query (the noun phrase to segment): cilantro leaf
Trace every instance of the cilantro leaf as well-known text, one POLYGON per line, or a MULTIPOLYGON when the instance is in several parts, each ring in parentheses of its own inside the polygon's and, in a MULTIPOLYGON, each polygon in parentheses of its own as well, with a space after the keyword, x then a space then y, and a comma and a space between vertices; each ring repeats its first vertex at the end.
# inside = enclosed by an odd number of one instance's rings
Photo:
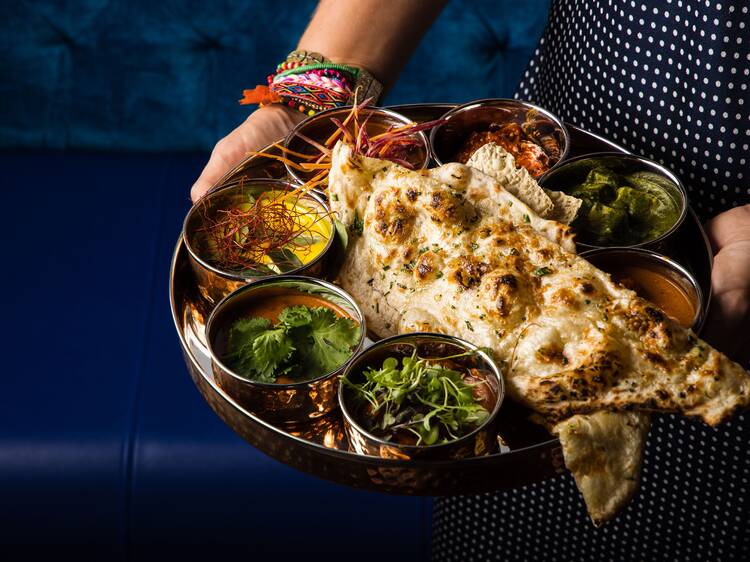
POLYGON ((278 328, 266 331, 258 335, 254 340, 252 345, 254 357, 254 367, 258 374, 257 380, 264 380, 270 378, 270 383, 276 380, 276 373, 281 364, 290 357, 294 349, 291 339, 287 332, 286 328, 282 326, 278 328))
POLYGON ((289 327, 299 327, 308 325, 311 321, 311 317, 310 308, 303 306, 286 307, 279 315, 279 322, 289 327))
POLYGON ((318 375, 335 370, 348 360, 351 355, 351 348, 359 342, 359 328, 351 319, 337 317, 331 309, 324 307, 310 308, 311 321, 309 325, 309 339, 304 350, 300 349, 300 354, 305 362, 308 370, 318 375))
POLYGON ((291 354, 293 350, 292 341, 288 336, 284 327, 278 328, 272 328, 271 322, 264 318, 258 317, 239 319, 231 327, 228 340, 228 346, 232 351, 225 356, 230 367, 240 375, 261 382, 274 382, 276 378, 275 373, 278 368, 291 354))
POLYGON ((243 376, 251 374, 255 368, 255 361, 253 349, 253 342, 258 335, 271 328, 271 323, 266 319, 258 317, 246 318, 237 320, 232 326, 229 332, 228 339, 228 349, 231 350, 224 358, 232 369, 243 376))

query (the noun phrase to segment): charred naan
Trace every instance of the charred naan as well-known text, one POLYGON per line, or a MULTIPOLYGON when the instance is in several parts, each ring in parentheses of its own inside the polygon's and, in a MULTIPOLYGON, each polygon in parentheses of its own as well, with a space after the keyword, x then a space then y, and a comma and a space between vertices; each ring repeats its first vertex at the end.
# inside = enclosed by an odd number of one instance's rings
MULTIPOLYGON (((357 156, 341 143, 334 149, 329 181, 330 205, 353 235, 338 280, 362 304, 369 329, 382 337, 405 331, 426 330, 453 334, 493 350, 494 356, 503 367, 508 393, 515 399, 554 422, 582 414, 636 410, 675 412, 699 417, 712 426, 728 418, 734 410, 750 402, 750 376, 741 367, 669 319, 665 314, 575 254, 572 230, 558 222, 542 219, 528 206, 503 189, 497 181, 479 171, 457 163, 430 170, 412 171, 385 161, 357 156)), ((590 439, 596 439, 596 431, 590 430, 590 439)))

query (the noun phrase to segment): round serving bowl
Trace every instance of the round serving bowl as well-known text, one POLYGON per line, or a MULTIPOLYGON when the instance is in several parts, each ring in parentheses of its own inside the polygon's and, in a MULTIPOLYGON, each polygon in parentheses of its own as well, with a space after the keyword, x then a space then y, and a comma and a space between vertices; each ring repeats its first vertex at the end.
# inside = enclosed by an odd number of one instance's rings
POLYGON ((444 460, 480 456, 492 452, 497 444, 497 416, 504 398, 504 384, 500 370, 490 356, 474 344, 452 336, 429 333, 411 333, 394 336, 381 340, 356 356, 346 367, 344 374, 348 381, 357 382, 367 367, 381 367, 386 357, 410 355, 416 345, 419 357, 438 358, 470 351, 472 355, 454 360, 464 367, 480 369, 486 374, 486 380, 491 388, 494 405, 486 420, 472 431, 451 442, 429 446, 402 444, 385 440, 370 433, 358 423, 354 391, 343 383, 339 383, 338 398, 344 421, 344 427, 352 448, 359 454, 404 460, 417 459, 444 460))
MULTIPOLYGON (((336 119, 343 123, 351 111, 351 106, 330 109, 311 116, 302 121, 289 133, 284 142, 284 147, 288 150, 304 154, 317 154, 318 150, 305 141, 300 134, 323 145, 333 134, 340 130, 331 119, 336 119)), ((359 109, 360 123, 367 119, 365 127, 367 133, 370 137, 385 132, 390 128, 396 128, 410 125, 414 122, 393 110, 373 107, 359 109)), ((417 169, 426 168, 430 160, 429 144, 425 133, 420 131, 412 135, 417 138, 421 145, 413 151, 412 156, 408 161, 417 169)), ((303 184, 314 176, 315 172, 302 172, 285 163, 289 179, 299 184, 303 184)), ((286 154, 287 158, 295 163, 304 162, 292 154, 286 154)))
MULTIPOLYGON (((523 131, 524 137, 544 149, 544 144, 555 143, 559 154, 556 160, 550 164, 549 170, 553 169, 565 159, 570 149, 570 137, 569 132, 562 120, 547 110, 525 101, 510 99, 495 98, 478 100, 457 107, 449 111, 441 118, 445 122, 433 128, 430 134, 430 143, 435 160, 439 165, 457 161, 456 157, 473 132, 500 131, 505 124, 518 123, 523 131), (532 136, 526 135, 527 130, 532 136)), ((543 174, 529 170, 533 177, 539 177, 543 174)), ((550 156, 547 150, 543 151, 550 156)))
POLYGON ((272 423, 290 423, 314 420, 325 415, 337 406, 336 388, 338 377, 363 346, 365 338, 365 320, 360 308, 348 294, 333 284, 309 277, 284 275, 274 278, 263 279, 242 287, 229 295, 215 307, 206 324, 206 337, 214 375, 218 385, 247 410, 272 423), (244 312, 253 305, 273 297, 290 293, 304 293, 326 301, 359 325, 359 342, 352 350, 351 358, 333 371, 313 379, 289 383, 268 383, 251 380, 237 374, 222 361, 223 352, 227 340, 229 327, 236 320, 245 316, 244 312))
POLYGON ((705 321, 705 296, 696 278, 683 266, 667 256, 642 248, 604 248, 586 251, 579 255, 598 268, 610 274, 614 279, 660 307, 671 317, 686 328, 690 328, 696 333, 700 332, 705 321), (675 296, 675 291, 679 292, 687 300, 694 311, 692 315, 686 313, 684 305, 678 303, 670 305, 668 298, 675 296), (638 271, 644 271, 658 277, 649 279, 638 271))
POLYGON ((672 240, 687 216, 688 210, 688 200, 687 193, 679 178, 662 165, 640 156, 615 152, 600 152, 572 158, 540 178, 539 184, 549 190, 567 192, 577 185, 585 181, 591 170, 600 166, 605 166, 617 174, 629 174, 639 172, 649 172, 666 180, 661 186, 677 206, 678 212, 677 218, 671 226, 658 236, 632 244, 614 243, 606 246, 585 241, 585 231, 580 231, 576 223, 580 220, 580 216, 571 225, 577 231, 576 242, 581 251, 595 249, 616 247, 647 248, 667 254, 672 240))
POLYGON ((232 271, 217 265, 211 258, 211 250, 205 228, 207 221, 216 219, 222 212, 246 203, 250 197, 256 198, 263 193, 274 192, 284 193, 295 192, 297 188, 285 181, 266 179, 253 179, 221 188, 206 195, 197 202, 188 213, 183 226, 183 235, 191 266, 195 274, 196 283, 201 295, 212 304, 216 303, 238 288, 252 281, 283 274, 318 276, 325 276, 332 254, 331 250, 336 236, 335 225, 327 205, 320 195, 310 192, 299 195, 299 201, 314 212, 317 220, 325 222, 325 228, 330 231, 330 237, 322 250, 309 261, 301 265, 283 264, 278 267, 279 272, 243 271, 232 271))

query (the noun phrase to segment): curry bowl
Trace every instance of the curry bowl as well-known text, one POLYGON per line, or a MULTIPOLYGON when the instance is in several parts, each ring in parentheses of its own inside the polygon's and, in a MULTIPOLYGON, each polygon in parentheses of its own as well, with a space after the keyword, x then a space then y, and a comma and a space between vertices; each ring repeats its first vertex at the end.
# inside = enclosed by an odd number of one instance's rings
POLYGON ((330 283, 309 277, 284 275, 260 280, 242 287, 229 295, 215 307, 206 324, 206 339, 214 377, 220 387, 247 410, 270 422, 289 423, 310 421, 324 416, 337 406, 336 388, 338 377, 363 345, 365 337, 365 320, 359 306, 345 291, 330 283))
POLYGON ((430 142, 434 157, 438 165, 453 162, 466 163, 473 153, 485 144, 492 142, 497 143, 513 155, 517 166, 526 168, 533 177, 537 178, 558 165, 565 159, 570 149, 570 135, 562 120, 547 110, 525 101, 501 98, 477 100, 457 107, 444 114, 442 118, 445 122, 434 127, 430 134, 430 142))
POLYGON ((319 195, 311 192, 303 193, 287 182, 268 179, 253 179, 221 188, 208 194, 195 203, 184 221, 183 235, 200 294, 213 305, 233 291, 254 280, 285 274, 324 276, 330 263, 335 237, 335 224, 327 205, 319 195))
POLYGON ((356 453, 392 459, 456 459, 486 455, 493 451, 497 443, 497 416, 504 399, 504 384, 500 370, 489 355, 472 343, 447 335, 427 333, 412 333, 394 336, 380 341, 359 354, 347 366, 339 384, 338 397, 350 446, 356 453))
MULTIPOLYGON (((319 170, 315 168, 308 171, 298 169, 299 165, 314 166, 317 158, 323 156, 315 144, 322 146, 327 144, 331 146, 334 140, 343 134, 337 125, 336 120, 346 129, 351 138, 350 143, 356 145, 356 139, 360 134, 353 122, 352 107, 342 107, 327 110, 309 117, 300 123, 289 133, 284 142, 286 160, 285 164, 290 181, 301 184, 314 179, 319 170)), ((374 140, 377 135, 383 135, 395 129, 407 127, 414 124, 410 119, 392 110, 374 107, 368 107, 357 110, 357 121, 369 139, 374 140)), ((429 144, 425 132, 417 131, 409 136, 411 145, 402 160, 414 169, 426 168, 430 160, 429 144)))
POLYGON ((672 238, 684 221, 688 211, 688 199, 686 190, 680 181, 671 171, 657 163, 639 156, 612 152, 602 152, 573 158, 543 176, 538 183, 546 189, 563 192, 581 199, 582 203, 577 216, 571 225, 575 230, 577 244, 583 250, 610 247, 644 247, 667 253, 672 238))
POLYGON ((609 248, 586 251, 580 255, 598 268, 610 274, 614 280, 634 291, 640 296, 658 306, 668 315, 684 327, 692 329, 695 333, 699 333, 704 323, 706 306, 705 297, 698 282, 693 274, 680 264, 671 258, 643 248, 609 248))

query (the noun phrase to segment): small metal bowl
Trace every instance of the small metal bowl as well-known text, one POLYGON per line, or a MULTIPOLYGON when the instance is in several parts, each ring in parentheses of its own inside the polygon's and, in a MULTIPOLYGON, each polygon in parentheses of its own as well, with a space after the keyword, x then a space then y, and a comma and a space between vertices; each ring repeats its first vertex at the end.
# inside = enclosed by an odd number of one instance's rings
POLYGON ((352 403, 354 396, 351 389, 340 383, 338 391, 339 404, 343 414, 345 430, 352 448, 359 454, 404 460, 417 459, 444 460, 479 456, 492 452, 496 445, 497 426, 496 419, 504 398, 504 383, 500 370, 492 359, 476 345, 452 336, 428 333, 410 333, 390 337, 376 343, 361 353, 350 362, 343 375, 354 382, 367 367, 380 367, 385 358, 392 355, 402 356, 411 353, 415 344, 421 357, 428 356, 438 353, 443 356, 470 351, 476 352, 471 356, 459 359, 464 366, 478 368, 488 372, 487 381, 491 385, 496 402, 486 421, 469 433, 450 443, 427 446, 409 445, 390 442, 369 433, 357 422, 352 403))
POLYGON ((639 266, 660 273, 682 290, 695 309, 695 313, 691 323, 685 327, 690 328, 696 333, 700 332, 705 321, 705 314, 706 306, 705 297, 697 280, 689 271, 677 262, 667 256, 642 248, 601 248, 587 251, 579 254, 598 268, 610 274, 616 278, 612 273, 624 264, 639 266))
MULTIPOLYGON (((224 270, 212 264, 200 229, 204 223, 205 216, 213 216, 218 212, 246 202, 249 195, 256 197, 265 192, 274 191, 287 192, 297 190, 295 186, 283 181, 267 179, 252 179, 211 192, 199 200, 189 212, 184 222, 183 235, 191 266, 195 274, 196 284, 202 297, 213 304, 245 284, 269 276, 259 273, 255 275, 224 270)), ((302 274, 312 276, 324 276, 332 253, 331 249, 336 237, 336 229, 328 207, 321 197, 314 193, 304 193, 300 199, 321 213, 321 219, 327 222, 331 232, 331 236, 323 250, 311 261, 296 268, 281 272, 280 274, 302 274)))
MULTIPOLYGON (((656 238, 638 243, 620 247, 639 248, 644 247, 664 253, 668 253, 670 242, 686 218, 688 211, 688 200, 687 191, 677 176, 663 166, 651 160, 635 155, 616 152, 600 152, 572 158, 559 167, 548 172, 540 178, 539 183, 542 187, 550 190, 567 192, 571 186, 583 181, 593 167, 603 164, 618 173, 628 173, 646 171, 654 173, 668 180, 672 189, 668 189, 670 197, 676 202, 680 210, 677 220, 668 230, 656 238)), ((583 242, 576 240, 577 245, 581 251, 615 246, 602 246, 583 242)), ((571 224, 575 229, 575 221, 571 224)))
POLYGON ((530 112, 534 112, 551 127, 560 149, 560 157, 549 169, 554 169, 566 158, 570 149, 570 134, 562 120, 547 110, 525 101, 511 99, 493 98, 473 101, 450 110, 442 117, 446 122, 433 128, 430 134, 430 142, 434 158, 438 165, 455 161, 455 156, 472 132, 489 130, 496 125, 516 121, 522 116, 526 118, 530 112))
POLYGON ((293 423, 313 420, 326 415, 337 406, 336 389, 338 377, 364 344, 365 336, 365 322, 363 314, 354 300, 344 291, 331 283, 307 277, 286 275, 273 278, 267 278, 242 287, 229 295, 215 307, 206 324, 206 337, 214 375, 219 386, 223 389, 243 407, 267 421, 273 423, 293 423), (349 360, 334 371, 310 380, 291 383, 266 383, 250 380, 237 374, 224 364, 221 359, 223 347, 226 343, 228 327, 243 314, 251 302, 291 291, 309 293, 332 303, 345 312, 351 319, 359 324, 360 339, 349 360))
MULTIPOLYGON (((316 149, 297 135, 301 134, 319 143, 323 144, 338 129, 331 119, 331 117, 343 122, 350 112, 351 107, 342 107, 327 110, 309 117, 300 123, 289 133, 284 142, 284 147, 290 150, 305 154, 311 154, 316 153, 316 149)), ((371 136, 384 132, 391 127, 400 127, 414 123, 410 119, 389 109, 370 107, 360 110, 361 120, 367 119, 366 132, 371 136)), ((410 161, 416 169, 426 168, 430 160, 429 142, 423 131, 413 134, 422 142, 422 147, 414 152, 413 157, 410 161)), ((307 173, 301 172, 285 164, 290 181, 302 184, 314 176, 315 172, 307 173)), ((289 159, 296 162, 299 160, 290 154, 289 159)))

